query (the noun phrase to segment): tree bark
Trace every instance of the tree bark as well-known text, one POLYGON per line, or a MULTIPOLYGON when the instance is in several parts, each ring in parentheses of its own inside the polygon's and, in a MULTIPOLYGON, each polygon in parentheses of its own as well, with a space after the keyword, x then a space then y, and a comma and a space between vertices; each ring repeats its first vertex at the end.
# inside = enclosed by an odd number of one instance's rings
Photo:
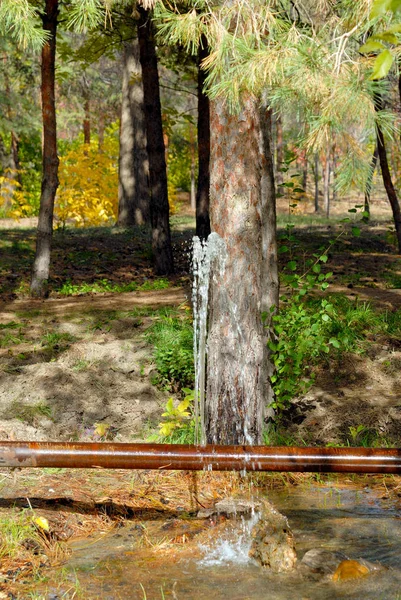
MULTIPOLYGON (((258 101, 248 96, 239 115, 230 114, 222 99, 211 102, 211 228, 223 238, 227 252, 224 271, 220 278, 212 277, 211 283, 207 377, 207 394, 205 415, 206 435, 208 443, 231 444, 261 444, 265 408, 272 396, 269 381, 270 369, 267 350, 267 335, 262 320, 262 312, 268 312, 272 302, 269 279, 277 281, 273 163, 266 144, 270 143, 268 127, 262 131, 258 101)), ((277 287, 274 296, 277 304, 277 287)))
POLYGON ((277 193, 281 195, 283 194, 283 186, 282 188, 283 180, 283 172, 280 170, 283 168, 284 156, 283 131, 282 120, 279 114, 276 118, 276 171, 277 189, 277 193))
POLYGON ((210 196, 210 104, 209 99, 204 90, 206 75, 205 71, 201 67, 201 63, 208 55, 208 49, 206 37, 202 36, 198 56, 198 127, 197 131, 198 139, 198 183, 196 199, 196 235, 201 239, 206 240, 210 232, 209 198, 210 196))
POLYGON ((144 93, 142 83, 142 75, 139 57, 139 47, 138 40, 123 44, 123 67, 122 100, 120 126, 119 171, 119 185, 118 194, 119 208, 117 225, 121 227, 131 227, 150 223, 149 161, 146 146, 146 137, 144 103, 144 93))
POLYGON ((324 209, 326 214, 326 218, 330 216, 330 171, 331 171, 329 154, 327 154, 325 163, 324 174, 324 209))
POLYGON ((89 89, 85 87, 84 94, 84 118, 83 123, 84 145, 90 145, 91 137, 91 130, 90 107, 90 100, 89 89))
MULTIPOLYGON (((383 132, 379 124, 376 124, 378 153, 382 174, 383 182, 392 210, 397 239, 398 251, 401 254, 401 211, 399 201, 392 180, 388 162, 383 132)), ((379 112, 382 108, 382 98, 377 92, 374 98, 376 111, 379 112)))
POLYGON ((378 147, 376 143, 376 145, 372 157, 371 161, 370 168, 366 184, 364 199, 364 213, 366 213, 363 218, 364 223, 370 221, 370 203, 374 172, 375 172, 378 158, 378 147))
POLYGON ((149 173, 151 204, 152 246, 155 272, 160 275, 173 273, 174 269, 169 220, 169 212, 165 150, 163 134, 157 56, 149 12, 138 6, 139 17, 138 24, 138 35, 143 83, 146 126, 147 148, 149 163, 149 173))
POLYGON ((314 195, 314 206, 316 214, 320 210, 319 203, 319 157, 317 153, 315 154, 314 163, 314 182, 315 186, 314 195))
POLYGON ((58 0, 46 0, 45 9, 42 18, 44 30, 50 34, 42 49, 41 74, 41 90, 43 129, 43 169, 39 215, 36 244, 36 250, 31 283, 31 295, 37 297, 45 297, 47 293, 50 266, 53 225, 54 202, 58 184, 58 168, 56 119, 55 100, 55 68, 56 38, 58 11, 58 0))
POLYGON ((13 197, 20 183, 19 164, 16 164, 15 158, 16 160, 13 144, 13 131, 11 134, 11 146, 10 151, 7 150, 2 136, 0 134, 0 173, 5 178, 0 187, 2 202, 2 207, 5 213, 12 207, 12 203, 13 197))

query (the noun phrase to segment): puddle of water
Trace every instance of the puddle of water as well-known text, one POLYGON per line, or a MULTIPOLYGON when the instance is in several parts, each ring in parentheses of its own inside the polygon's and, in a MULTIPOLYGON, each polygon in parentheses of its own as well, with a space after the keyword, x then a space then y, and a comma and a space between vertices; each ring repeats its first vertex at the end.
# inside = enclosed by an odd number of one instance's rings
MULTIPOLYGON (((352 559, 363 559, 383 565, 385 569, 356 581, 335 583, 327 577, 316 581, 307 580, 297 571, 287 574, 272 574, 247 560, 243 550, 248 542, 239 524, 238 538, 213 539, 208 549, 196 543, 196 538, 180 552, 171 552, 161 544, 153 549, 138 547, 143 533, 140 526, 130 523, 112 534, 90 543, 86 540, 73 545, 74 553, 67 566, 78 578, 86 599, 113 600, 126 599, 145 600, 263 600, 331 600, 335 599, 376 600, 401 600, 401 559, 399 547, 401 536, 401 510, 393 505, 385 504, 370 490, 357 490, 314 487, 306 489, 298 488, 269 494, 269 499, 288 519, 294 534, 299 559, 312 548, 343 552, 352 559)), ((145 525, 150 537, 151 530, 160 532, 160 524, 149 523, 145 525)))

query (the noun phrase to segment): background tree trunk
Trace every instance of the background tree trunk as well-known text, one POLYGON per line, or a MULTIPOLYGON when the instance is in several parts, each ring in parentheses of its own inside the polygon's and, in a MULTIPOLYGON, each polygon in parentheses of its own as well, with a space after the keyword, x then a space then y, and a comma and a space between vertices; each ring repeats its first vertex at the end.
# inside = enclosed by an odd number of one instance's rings
POLYGON ((42 49, 41 75, 42 79, 41 88, 43 128, 43 169, 39 215, 36 244, 36 249, 31 282, 31 295, 38 297, 46 297, 49 275, 53 226, 54 201, 58 185, 58 168, 56 119, 55 102, 55 63, 58 8, 58 0, 46 0, 45 10, 42 17, 44 30, 49 33, 49 37, 42 49))
MULTIPOLYGON (((383 132, 378 123, 376 125, 378 154, 382 173, 383 183, 392 209, 393 217, 396 233, 398 248, 398 252, 401 253, 401 210, 397 195, 392 180, 388 162, 383 132)), ((382 98, 377 92, 375 95, 375 108, 378 113, 382 108, 382 98)))
POLYGON ((12 208, 13 195, 18 188, 18 184, 20 183, 20 176, 18 172, 19 166, 16 162, 15 152, 13 146, 13 131, 11 134, 11 146, 10 151, 7 150, 2 136, 0 134, 0 174, 5 178, 0 187, 2 202, 2 208, 6 211, 12 208))
POLYGON ((314 159, 314 204, 315 212, 319 212, 319 157, 317 153, 316 152, 314 159))
POLYGON ((151 203, 152 244, 155 272, 160 275, 172 273, 174 269, 169 220, 169 212, 165 150, 163 134, 157 58, 151 22, 148 12, 142 8, 138 7, 140 17, 138 21, 138 35, 143 83, 146 126, 147 150, 149 161, 149 172, 151 203))
POLYGON ((364 197, 364 212, 366 213, 363 218, 364 223, 370 221, 370 202, 374 173, 376 169, 378 157, 378 148, 377 144, 376 144, 372 157, 371 161, 370 168, 366 184, 365 192, 364 197))
POLYGON ((198 183, 196 201, 196 235, 202 239, 206 239, 210 233, 209 199, 210 193, 210 106, 209 99, 204 90, 206 74, 200 67, 201 63, 208 55, 208 48, 206 38, 202 36, 198 57, 198 159, 198 183))
POLYGON ((207 394, 205 416, 207 441, 211 443, 232 444, 261 443, 265 408, 271 396, 269 381, 270 373, 266 343, 267 337, 262 321, 262 313, 271 303, 268 287, 270 279, 276 279, 275 231, 270 230, 275 219, 272 161, 267 161, 268 150, 264 147, 269 135, 268 129, 261 131, 259 104, 254 98, 247 98, 240 115, 231 115, 222 100, 216 100, 211 103, 211 226, 225 241, 227 252, 224 273, 221 278, 213 277, 211 283, 207 377, 207 394))
POLYGON ((91 128, 90 105, 90 94, 89 87, 87 84, 84 89, 84 117, 83 124, 84 144, 90 145, 91 137, 91 128))
POLYGON ((122 227, 131 227, 135 225, 150 224, 149 162, 146 147, 146 136, 144 106, 144 95, 142 83, 142 75, 139 57, 139 47, 138 40, 123 44, 123 69, 122 100, 120 126, 119 168, 119 183, 118 196, 119 208, 117 224, 122 227))
POLYGON ((330 158, 329 153, 327 153, 324 168, 324 208, 326 217, 330 217, 330 175, 331 171, 330 158))
POLYGON ((284 166, 284 152, 283 133, 282 120, 280 115, 277 115, 275 120, 276 128, 276 173, 277 193, 281 195, 283 194, 284 190, 282 186, 283 182, 283 173, 281 170, 284 166))

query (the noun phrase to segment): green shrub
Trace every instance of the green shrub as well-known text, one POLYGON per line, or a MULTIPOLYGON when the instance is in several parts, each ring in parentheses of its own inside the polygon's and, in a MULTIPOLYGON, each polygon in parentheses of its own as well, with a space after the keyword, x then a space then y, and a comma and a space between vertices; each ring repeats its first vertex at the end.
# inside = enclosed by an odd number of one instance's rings
POLYGON ((194 379, 193 336, 193 332, 192 325, 189 320, 176 317, 164 317, 154 324, 148 331, 147 335, 149 340, 154 346, 154 358, 161 382, 172 384, 177 384, 181 387, 193 387, 194 379))

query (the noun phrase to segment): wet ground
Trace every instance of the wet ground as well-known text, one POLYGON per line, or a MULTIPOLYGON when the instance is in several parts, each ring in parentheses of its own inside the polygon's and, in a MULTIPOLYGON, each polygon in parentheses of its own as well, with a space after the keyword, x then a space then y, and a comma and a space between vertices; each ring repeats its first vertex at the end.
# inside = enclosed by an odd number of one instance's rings
MULTIPOLYGON (((289 574, 272 574, 245 558, 244 547, 249 542, 240 525, 234 527, 220 524, 206 532, 200 521, 146 521, 126 524, 109 534, 101 534, 71 545, 72 555, 66 565, 68 586, 64 586, 64 592, 72 586, 88 599, 115 600, 119 599, 152 600, 167 598, 183 600, 289 600, 313 600, 354 599, 395 600, 401 598, 401 560, 398 543, 401 538, 401 507, 399 501, 365 487, 357 489, 332 485, 322 487, 311 485, 269 493, 269 498, 281 512, 287 516, 295 537, 299 565, 305 552, 316 548, 344 553, 351 559, 363 559, 376 565, 368 575, 357 580, 335 582, 330 574, 298 568, 289 574), (173 528, 184 543, 173 546, 170 542, 173 528)), ((72 590, 66 596, 47 585, 47 598, 73 598, 72 590)))

